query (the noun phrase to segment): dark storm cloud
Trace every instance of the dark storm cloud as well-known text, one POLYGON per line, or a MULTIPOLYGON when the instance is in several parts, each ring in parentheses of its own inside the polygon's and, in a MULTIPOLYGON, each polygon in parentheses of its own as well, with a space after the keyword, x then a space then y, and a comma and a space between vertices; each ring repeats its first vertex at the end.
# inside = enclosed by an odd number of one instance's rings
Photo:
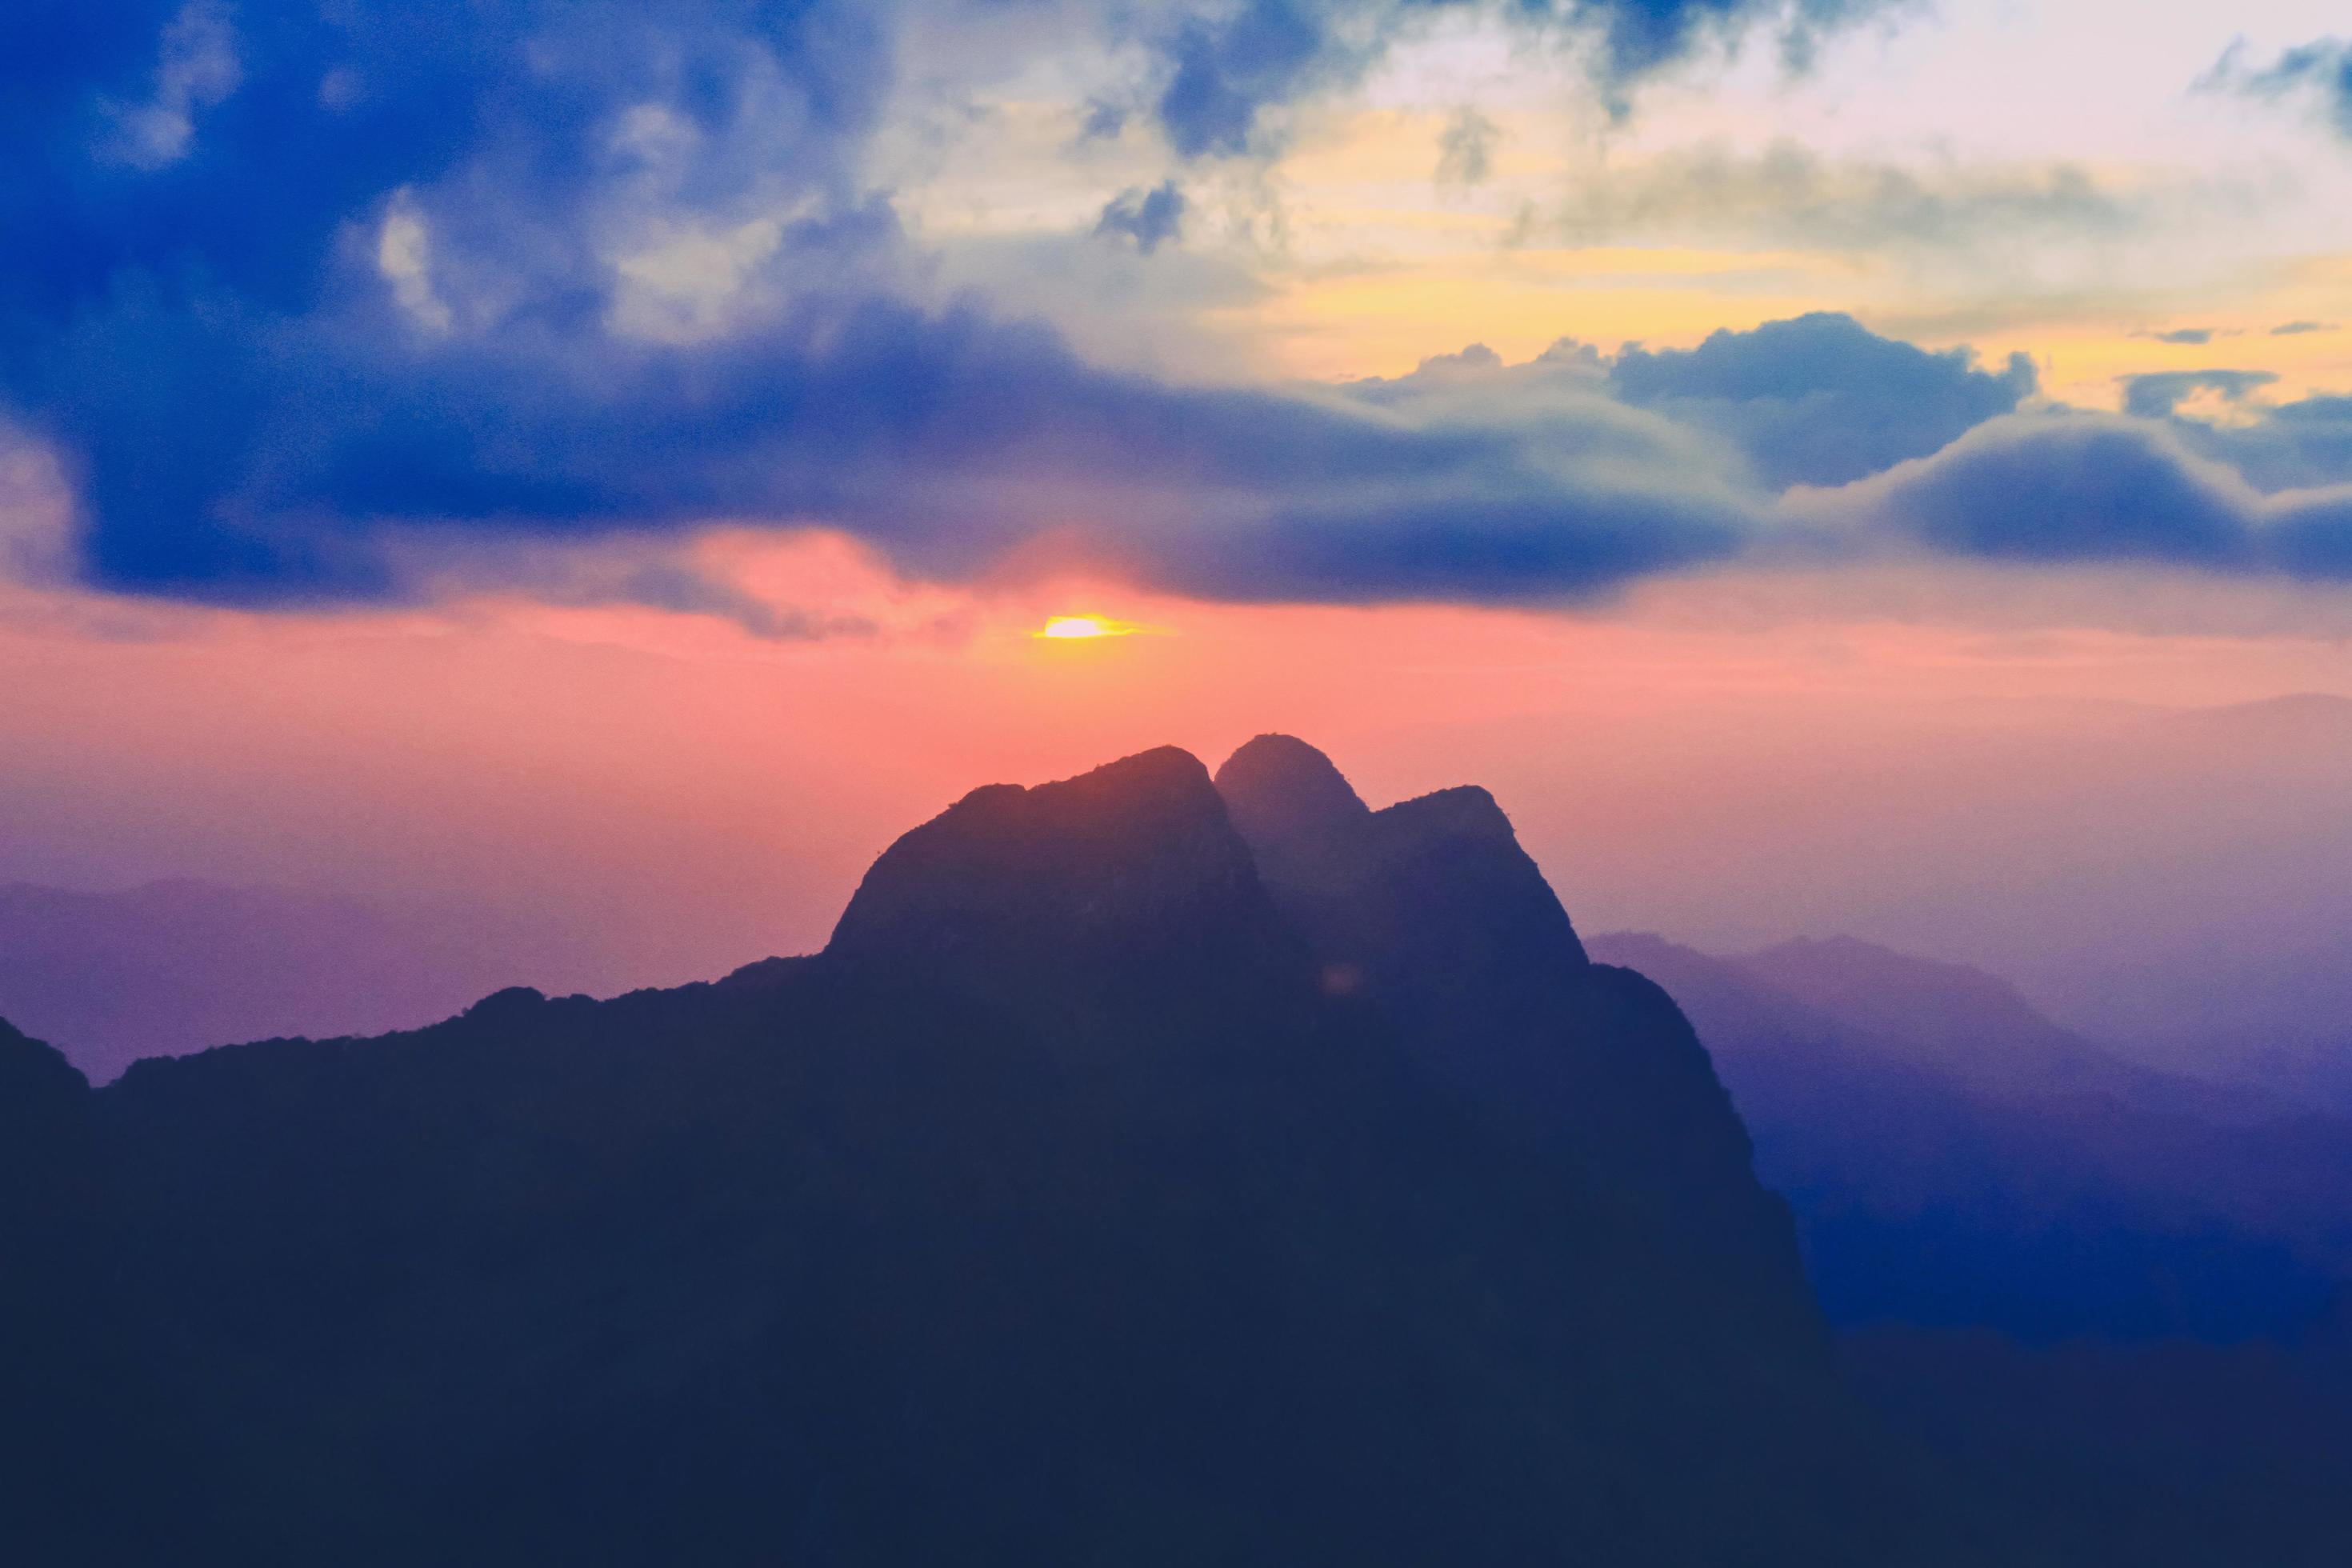
POLYGON ((1932 353, 1872 333, 1848 315, 1816 313, 1741 332, 1718 331, 1693 350, 1651 353, 1631 346, 1611 365, 1610 384, 1622 401, 1725 436, 1737 443, 1770 486, 1841 484, 1936 450, 1983 421, 2011 412, 2037 388, 2035 370, 2024 354, 2013 354, 1999 373, 1979 369, 1967 350, 1932 353))
POLYGON ((1185 196, 1172 179, 1148 190, 1139 187, 1123 192, 1103 208, 1094 232, 1098 237, 1128 238, 1142 254, 1150 255, 1160 245, 1180 237, 1187 205, 1185 196))

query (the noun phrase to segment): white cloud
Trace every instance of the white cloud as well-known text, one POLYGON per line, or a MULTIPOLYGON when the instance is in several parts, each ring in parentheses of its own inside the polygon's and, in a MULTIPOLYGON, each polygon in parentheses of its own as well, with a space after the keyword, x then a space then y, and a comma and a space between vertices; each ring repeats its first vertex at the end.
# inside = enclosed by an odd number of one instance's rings
POLYGON ((395 301, 414 321, 434 332, 446 332, 453 322, 450 309, 436 293, 431 276, 430 232, 410 193, 404 188, 388 204, 379 229, 375 258, 378 270, 391 287, 395 301))
POLYGON ((117 160, 141 169, 160 169, 184 157, 193 140, 197 112, 226 100, 240 84, 243 74, 227 11, 215 0, 191 0, 162 33, 153 96, 143 103, 110 105, 117 135, 107 151, 117 160))

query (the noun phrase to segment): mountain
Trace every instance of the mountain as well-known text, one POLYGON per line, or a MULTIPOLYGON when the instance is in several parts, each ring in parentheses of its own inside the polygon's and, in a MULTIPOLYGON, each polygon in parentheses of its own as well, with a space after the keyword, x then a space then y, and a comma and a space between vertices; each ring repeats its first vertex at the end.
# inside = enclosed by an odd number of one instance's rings
POLYGON ((2286 1119, 2295 1110, 2291 1102, 2272 1094, 2153 1069, 2057 1024, 2036 1009, 2009 982, 1970 966, 1928 960, 1843 935, 1824 940, 1797 939, 1735 960, 1740 969, 1848 1026, 1897 1059, 1961 1079, 1980 1090, 2005 1096, 2087 1096, 2113 1098, 2148 1110, 2224 1121, 2256 1122, 2286 1119))
POLYGON ((2133 1058, 2174 1073, 2253 1087, 2340 1114, 2352 1115, 2352 939, 2336 933, 2324 940, 2280 943, 2190 967, 2155 957, 2106 973, 2081 977, 2058 992, 2057 1002, 2129 1049, 2133 1058))
POLYGON ((1983 1330, 1928 1330, 1885 1324, 1844 1336, 1841 1364, 1891 1423, 1935 1448, 1978 1491, 2008 1500, 2061 1561, 2189 1568, 2257 1563, 2267 1568, 2337 1568, 2352 1524, 2352 1295, 2333 1315, 2284 1340, 2215 1345, 2178 1339, 2126 1345, 2090 1338, 2035 1348, 1983 1330))
POLYGON ((183 1542, 213 1542, 201 1465, 168 1380, 158 1373, 141 1317, 116 1272, 124 1232, 109 1161, 88 1083, 55 1050, 0 1021, 0 1490, 9 1562, 102 1566, 171 1561, 183 1542))
POLYGON ((180 879, 110 892, 77 892, 25 884, 0 885, 0 1014, 59 1047, 93 1081, 107 1082, 141 1057, 178 1054, 236 1040, 294 1033, 373 1033, 432 1022, 513 976, 507 967, 520 959, 540 973, 580 973, 583 955, 496 928, 481 915, 394 915, 349 901, 266 887, 236 887, 180 879))
MULTIPOLYGON (((210 1510, 168 1554, 173 1563, 1427 1563, 1890 1564, 2021 1560, 1978 1539, 1841 1383, 1783 1205, 1756 1181, 1746 1136, 1683 1014, 1647 979, 1591 960, 1491 798, 1456 790, 1371 813, 1310 748, 1264 739, 1211 774, 1183 752, 1152 751, 1057 784, 984 787, 899 839, 873 865, 821 953, 754 964, 718 983, 594 1001, 509 989, 433 1027, 373 1039, 274 1040, 142 1063, 94 1093, 48 1055, 27 1056, 7 1113, 66 1152, 1 1165, 0 1213, 74 1255, 29 1289, 28 1323, 86 1321, 81 1280, 121 1319, 98 1340, 136 1351, 121 1378, 186 1425, 113 1483, 129 1498, 200 1475, 210 1510), (102 1202, 55 1180, 52 1165, 102 1177, 102 1202)), ((94 1455, 131 1426, 99 1408, 71 1443, 94 1455)), ((11 1410, 19 1448, 53 1450, 53 1436, 11 1410)))
POLYGON ((2352 1270, 2352 1125, 2255 1091, 2181 1079, 2118 1058, 2042 1017, 1996 978, 1844 939, 1791 943, 1746 957, 1715 958, 1649 935, 1597 938, 1593 950, 1660 980, 1693 1018, 1756 1140, 1759 1173, 1793 1204, 1814 1284, 1834 1321, 1994 1327, 2038 1342, 2091 1332, 2137 1338, 2180 1333, 2221 1341, 2289 1330, 2321 1310, 2352 1270))

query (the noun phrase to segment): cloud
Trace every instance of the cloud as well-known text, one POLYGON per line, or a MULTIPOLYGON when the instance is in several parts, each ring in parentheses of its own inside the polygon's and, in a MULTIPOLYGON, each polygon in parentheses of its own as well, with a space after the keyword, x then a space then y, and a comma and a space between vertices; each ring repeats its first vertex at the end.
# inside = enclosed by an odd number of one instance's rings
POLYGON ((1833 520, 1954 556, 2020 564, 2150 563, 2235 574, 2272 574, 2323 582, 2352 580, 2352 487, 2263 495, 2228 468, 2194 452, 2168 427, 2146 421, 2076 414, 2028 414, 1991 421, 1937 453, 1836 491, 1799 493, 1791 508, 1800 516, 1833 520))
POLYGON ((1597 68, 1604 83, 1625 84, 1708 46, 1733 45, 1748 28, 1760 27, 1775 33, 1783 62, 1792 69, 1809 68, 1822 37, 1878 13, 1909 7, 1874 0, 1796 0, 1791 4, 1761 4, 1749 0, 1569 0, 1546 7, 1570 25, 1594 27, 1601 38, 1597 68))
POLYGON ((2235 370, 2199 370, 2130 374, 2118 378, 2125 389, 2125 412, 2148 419, 2170 416, 2184 400, 2200 392, 2215 392, 2225 403, 2241 404, 2254 392, 2279 380, 2275 373, 2235 370))
POLYGON ((2183 346, 2201 346, 2209 344, 2216 335, 2216 329, 2196 327, 2159 331, 2143 331, 2133 335, 2168 344, 2183 346))
POLYGON ((647 350, 625 327, 635 294, 681 283, 646 262, 676 237, 772 223, 772 241, 735 292, 886 260, 895 242, 889 215, 856 196, 850 163, 888 87, 887 53, 860 7, 818 3, 715 11, 678 0, 547 6, 517 1, 429 20, 404 7, 289 5, 239 10, 243 59, 233 94, 197 90, 221 13, 103 7, 109 26, 61 37, 12 60, 5 113, 19 154, 0 169, 0 221, 17 239, 0 264, 0 393, 26 430, 53 446, 79 489, 84 568, 108 585, 225 597, 367 594, 386 588, 365 535, 425 508, 447 520, 570 516, 588 526, 614 510, 575 444, 586 426, 630 423, 629 395, 654 398, 649 422, 676 424, 690 388, 656 385, 647 350), (160 100, 215 100, 170 160, 123 161, 79 133, 88 101, 124 101, 158 79, 160 100), (525 429, 554 443, 534 453, 514 446, 525 429), (566 404, 578 430, 550 429, 566 404))
POLYGON ((2068 163, 1979 167, 1943 162, 1916 167, 1864 160, 1832 160, 1784 141, 1754 154, 1703 145, 1593 171, 1577 182, 1568 199, 1541 218, 1542 228, 1577 245, 1728 237, 1806 247, 1874 252, 1888 247, 1965 254, 1999 253, 2027 238, 2065 236, 2113 238, 2139 231, 2149 220, 2148 196, 2113 189, 2085 170, 2068 163))
POLYGON ((1909 0, 1241 0, 1202 15, 1188 6, 1153 39, 1158 67, 1150 110, 1173 150, 1182 158, 1244 155, 1269 144, 1268 119, 1304 97, 1359 81, 1400 37, 1442 16, 1479 8, 1528 34, 1584 53, 1596 89, 1613 113, 1625 113, 1632 89, 1647 78, 1708 49, 1729 51, 1756 32, 1774 37, 1790 69, 1806 68, 1821 37, 1871 17, 1918 8, 1909 0))
POLYGON ((1475 186, 1483 183, 1491 170, 1493 149, 1499 137, 1498 127, 1475 108, 1464 106, 1452 116, 1439 136, 1439 158, 1434 177, 1439 185, 1475 186))
MULTIPOLYGON (((1715 445, 1581 383, 1512 401, 1432 387, 1395 397, 1177 386, 1088 364, 1045 328, 893 298, 907 248, 889 206, 858 185, 858 165, 892 89, 886 11, 841 0, 710 7, 683 0, 509 1, 426 22, 404 8, 241 9, 236 90, 210 103, 170 163, 132 166, 71 134, 93 93, 131 102, 191 13, 153 11, 64 40, 3 108, 26 155, 0 169, 0 217, 24 240, 0 260, 0 397, 60 466, 75 494, 74 556, 86 578, 112 591, 258 606, 429 598, 447 570, 418 540, 598 546, 730 524, 847 530, 910 575, 957 582, 1064 560, 1235 596, 1568 598, 1735 552, 1767 500, 1715 445)), ((541 576, 547 596, 623 595, 759 625, 759 612, 659 565, 577 582, 541 576)), ((1285 70, 1285 27, 1335 22, 1322 12, 1260 5, 1225 16, 1204 57, 1221 72, 1285 70)), ((1173 234, 1181 201, 1172 182, 1106 213, 1108 226, 1147 248, 1173 234)))
POLYGON ((627 605, 723 621, 761 640, 792 642, 882 637, 886 628, 873 616, 782 602, 748 586, 737 563, 711 539, 660 534, 619 534, 591 540, 502 535, 487 537, 461 529, 422 529, 382 542, 388 568, 396 581, 436 603, 460 605, 489 598, 511 598, 572 609, 627 605))
POLYGON ((2233 466, 2252 486, 2267 493, 2352 484, 2352 396, 2315 395, 2263 409, 2260 418, 2217 425, 2185 419, 2175 421, 2182 438, 2194 449, 2214 460, 2233 466))
POLYGON ((1179 238, 1187 205, 1185 196, 1172 179, 1149 190, 1134 187, 1121 193, 1103 208, 1094 232, 1097 237, 1126 237, 1142 253, 1149 256, 1162 244, 1179 238))
POLYGON ((116 132, 104 150, 110 155, 140 169, 162 168, 184 155, 194 133, 196 115, 227 99, 243 77, 228 12, 216 0, 191 0, 161 32, 152 95, 138 102, 110 101, 107 107, 116 132))
POLYGON ((1219 20, 1191 18, 1180 26, 1165 47, 1168 73, 1153 107, 1170 144, 1181 157, 1239 153, 1247 151, 1263 110, 1286 103, 1312 86, 1356 74, 1377 50, 1375 42, 1349 40, 1339 26, 1336 9, 1307 0, 1249 0, 1219 20))
POLYGON ((2267 66, 2252 67, 2246 62, 2242 44, 2232 46, 2199 85, 2266 100, 2297 100, 2313 104, 2336 133, 2352 139, 2352 42, 2330 37, 2284 50, 2267 66))
POLYGON ((2303 579, 2328 582, 2352 582, 2352 488, 2285 500, 2274 507, 2269 524, 2269 552, 2283 570, 2303 579))
POLYGON ((2336 323, 2308 320, 2298 320, 2279 324, 2269 329, 2269 336, 2291 336, 2329 331, 2336 329, 2336 323))
POLYGON ((2267 495, 2352 484, 2352 396, 2319 395, 2276 405, 2260 405, 2255 395, 2278 382, 2275 373, 2218 369, 2147 374, 2123 377, 2126 414, 2165 422, 2174 438, 2204 459, 2226 466, 2252 489, 2267 495), (2201 409, 2193 404, 2200 393, 2213 395, 2201 409))
MULTIPOLYGON (((1073 565, 1224 599, 1539 601, 1591 600, 1641 577, 1736 562, 1786 522, 1781 489, 1884 478, 1885 533, 1938 550, 2024 559, 2059 523, 2013 537, 1973 505, 2082 506, 2056 558, 2126 556, 2325 576, 2341 552, 2341 505, 2315 472, 2352 426, 2317 398, 2204 436, 2181 422, 2013 426, 2035 377, 2022 356, 1995 371, 1823 314, 1612 359, 1570 342, 1517 366, 1474 347, 1404 376, 1336 388, 1191 385, 1092 363, 1043 325, 907 300, 920 259, 861 170, 892 99, 891 9, 855 0, 497 0, 446 15, 337 4, 219 9, 126 4, 0 63, 0 118, 21 155, 0 167, 0 401, 71 494, 71 568, 113 592, 261 606, 420 600, 515 560, 577 559, 517 573, 511 585, 560 603, 632 602, 730 618, 762 637, 854 634, 739 592, 681 547, 716 527, 840 530, 912 578, 965 584, 1073 565), (169 159, 121 157, 110 104, 184 105, 169 159), (2035 497, 2035 472, 2072 486, 2035 497)), ((1206 73, 1185 109, 1201 153, 1248 142, 1259 109, 1360 60, 1407 11, 1257 0, 1187 21, 1206 73)), ((1852 7, 1579 3, 1545 13, 1636 73, 1748 30, 1839 23, 1852 7)), ((1183 197, 1173 180, 1114 199, 1097 229, 1148 252, 1178 235, 1183 197)), ((1071 226, 1068 247, 1122 261, 1071 226)))
POLYGON ((1248 527, 1160 563, 1157 579, 1181 593, 1240 602, 1441 602, 1490 604, 1561 603, 1601 596, 1638 577, 1720 562, 1743 551, 1754 525, 1750 512, 1727 498, 1706 498, 1671 487, 1603 481, 1588 485, 1549 484, 1489 496, 1381 499, 1354 503, 1306 500, 1252 521, 1248 527))
POLYGON ((1736 443, 1771 487, 1841 484, 1936 450, 1984 421, 2011 412, 2037 387, 2032 361, 2015 353, 1997 374, 1978 368, 1966 349, 1936 353, 1871 333, 1848 315, 1816 313, 1742 332, 1718 331, 1693 350, 1652 352, 1631 346, 1610 367, 1610 384, 1622 401, 1725 436, 1736 443))

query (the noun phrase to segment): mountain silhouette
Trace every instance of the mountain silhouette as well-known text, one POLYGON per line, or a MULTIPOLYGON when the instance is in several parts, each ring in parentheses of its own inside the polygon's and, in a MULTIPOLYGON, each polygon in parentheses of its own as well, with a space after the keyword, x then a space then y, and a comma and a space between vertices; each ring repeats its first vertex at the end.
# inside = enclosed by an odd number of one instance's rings
MULTIPOLYGON (((5 1054, 7 1115, 64 1152, 1 1164, 11 1226, 62 1240, 56 1291, 102 1281, 110 1342, 139 1349, 116 1382, 184 1421, 188 1443, 129 1444, 116 1490, 199 1474, 207 1501, 162 1561, 254 1563, 1352 1563, 1874 1564, 2013 1561, 1966 1534, 1839 1381, 1784 1206, 1756 1182, 1740 1124, 1682 1014, 1649 980, 1592 962, 1490 797, 1461 789, 1370 812, 1310 747, 1268 737, 1220 770, 1161 749, 1055 784, 978 789, 879 857, 821 953, 754 964, 719 982, 598 1001, 508 990, 434 1027, 370 1040, 276 1040, 145 1062, 94 1092, 47 1055, 5 1054), (50 1164, 103 1177, 103 1201, 51 1180, 50 1164)), ((32 1288, 20 1320, 62 1342, 80 1298, 32 1288)), ((72 1440, 104 1453, 110 1420, 72 1440)))

